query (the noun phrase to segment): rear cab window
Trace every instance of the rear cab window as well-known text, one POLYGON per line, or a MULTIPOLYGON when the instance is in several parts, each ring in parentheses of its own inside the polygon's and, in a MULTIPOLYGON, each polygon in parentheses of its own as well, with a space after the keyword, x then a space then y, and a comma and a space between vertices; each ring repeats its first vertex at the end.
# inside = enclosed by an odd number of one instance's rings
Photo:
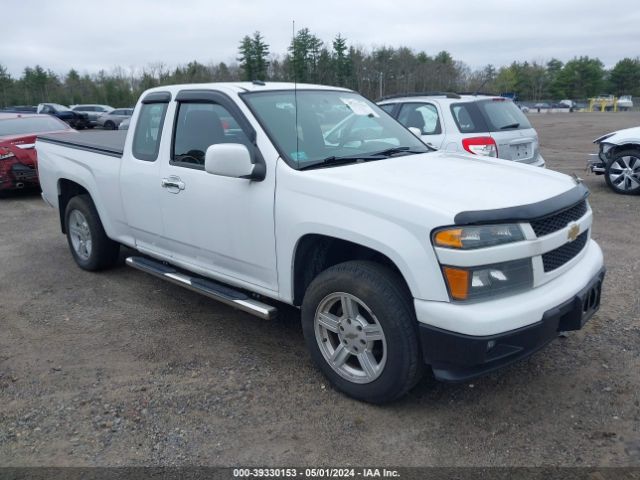
POLYGON ((172 96, 167 92, 155 92, 148 95, 143 101, 137 121, 133 140, 132 151, 133 155, 136 159, 148 161, 156 161, 158 155, 163 125, 166 114, 168 103, 172 96))
POLYGON ((511 100, 500 98, 494 98, 470 102, 465 102, 455 103, 451 105, 451 111, 455 122, 458 128, 461 133, 477 133, 503 131, 532 128, 527 118, 517 106, 511 100))

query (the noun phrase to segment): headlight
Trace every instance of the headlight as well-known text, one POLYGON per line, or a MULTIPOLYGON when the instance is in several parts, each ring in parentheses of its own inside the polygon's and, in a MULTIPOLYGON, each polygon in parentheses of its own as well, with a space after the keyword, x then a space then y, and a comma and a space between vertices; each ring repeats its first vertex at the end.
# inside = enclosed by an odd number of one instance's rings
POLYGON ((527 258, 496 264, 466 268, 445 266, 442 267, 443 273, 451 299, 459 301, 467 301, 482 300, 488 297, 497 297, 523 290, 530 289, 533 283, 533 272, 531 259, 527 258))
POLYGON ((434 246, 457 249, 475 249, 499 245, 524 240, 524 235, 519 225, 515 224, 506 224, 502 225, 494 225, 472 226, 459 227, 442 229, 433 233, 433 242, 434 246))
POLYGON ((600 147, 598 156, 602 161, 606 163, 607 162, 609 158, 609 154, 614 145, 609 143, 600 143, 600 147))

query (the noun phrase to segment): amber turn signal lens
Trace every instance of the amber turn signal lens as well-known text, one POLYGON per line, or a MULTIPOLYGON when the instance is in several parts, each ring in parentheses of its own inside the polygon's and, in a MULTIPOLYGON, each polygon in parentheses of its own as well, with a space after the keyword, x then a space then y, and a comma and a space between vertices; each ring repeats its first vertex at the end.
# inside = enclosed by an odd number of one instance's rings
POLYGON ((466 300, 469 293, 469 281, 470 271, 448 267, 443 267, 444 275, 447 281, 451 297, 456 300, 466 300))
POLYGON ((463 248, 462 239, 462 228, 455 229, 443 230, 436 233, 434 238, 436 245, 444 247, 457 248, 463 248))

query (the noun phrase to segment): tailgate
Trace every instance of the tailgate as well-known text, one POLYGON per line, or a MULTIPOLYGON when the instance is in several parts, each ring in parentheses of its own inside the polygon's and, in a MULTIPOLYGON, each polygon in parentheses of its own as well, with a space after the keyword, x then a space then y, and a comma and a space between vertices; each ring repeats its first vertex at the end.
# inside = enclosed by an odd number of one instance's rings
POLYGON ((504 159, 511 160, 523 163, 532 163, 537 159, 539 147, 537 134, 533 128, 528 129, 512 130, 501 132, 489 132, 496 143, 498 150, 498 157, 504 159))

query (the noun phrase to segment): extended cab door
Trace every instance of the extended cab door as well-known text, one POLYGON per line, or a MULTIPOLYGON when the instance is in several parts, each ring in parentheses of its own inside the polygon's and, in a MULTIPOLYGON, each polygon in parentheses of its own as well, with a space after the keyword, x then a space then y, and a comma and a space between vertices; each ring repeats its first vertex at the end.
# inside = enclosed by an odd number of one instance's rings
POLYGON ((167 145, 163 148, 168 149, 169 143, 163 141, 163 128, 171 95, 167 92, 153 92, 146 95, 139 107, 139 111, 135 120, 135 125, 131 125, 125 146, 120 175, 120 181, 124 215, 137 249, 144 253, 156 255, 169 255, 164 249, 163 240, 164 230, 162 220, 162 212, 159 206, 163 192, 160 186, 161 173, 159 155, 161 143, 167 145))
POLYGON ((246 282, 272 290, 277 290, 274 223, 275 175, 267 169, 266 179, 259 181, 208 174, 204 169, 205 152, 210 145, 221 143, 238 143, 246 146, 255 160, 263 161, 256 142, 256 132, 235 102, 222 93, 209 90, 185 90, 178 93, 176 99, 171 146, 161 160, 161 180, 163 184, 160 203, 165 229, 166 248, 171 251, 178 263, 189 267, 195 271, 204 271, 231 283, 246 282))

